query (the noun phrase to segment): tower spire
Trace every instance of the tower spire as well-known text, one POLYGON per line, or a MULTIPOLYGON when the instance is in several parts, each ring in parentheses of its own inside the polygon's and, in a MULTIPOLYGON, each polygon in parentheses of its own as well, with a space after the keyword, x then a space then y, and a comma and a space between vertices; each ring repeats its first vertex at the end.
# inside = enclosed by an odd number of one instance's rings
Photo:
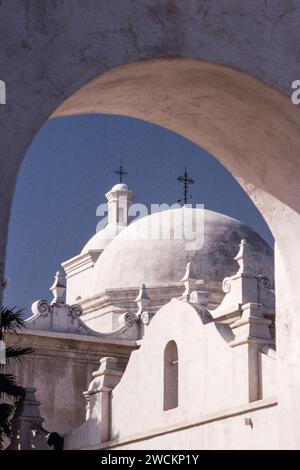
POLYGON ((194 180, 193 179, 189 177, 186 166, 186 163, 185 165, 185 169, 184 174, 178 177, 177 180, 178 182, 182 183, 183 187, 183 199, 177 201, 180 202, 184 202, 184 205, 186 205, 191 196, 189 194, 189 186, 192 184, 194 184, 194 180))
POLYGON ((119 178, 119 182, 122 183, 123 181, 123 177, 128 174, 124 169, 122 161, 122 158, 120 161, 120 165, 118 169, 115 172, 115 174, 117 174, 119 178))

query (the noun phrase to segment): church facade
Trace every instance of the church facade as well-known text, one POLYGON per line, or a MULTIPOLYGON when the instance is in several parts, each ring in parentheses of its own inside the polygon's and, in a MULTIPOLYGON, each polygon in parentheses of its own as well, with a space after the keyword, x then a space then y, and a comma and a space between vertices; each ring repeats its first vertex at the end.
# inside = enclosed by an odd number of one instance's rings
POLYGON ((275 307, 273 250, 261 237, 245 224, 224 215, 201 208, 184 207, 168 209, 131 221, 131 211, 134 195, 123 182, 114 186, 106 195, 108 203, 108 222, 84 246, 81 253, 62 263, 66 278, 58 271, 51 289, 53 301, 37 300, 32 307, 32 315, 27 321, 27 329, 18 336, 18 344, 32 346, 36 352, 21 365, 15 364, 13 370, 28 391, 14 425, 18 431, 19 439, 12 442, 11 448, 46 448, 38 428, 63 435, 65 449, 270 449, 278 447, 277 391, 275 332, 275 307))

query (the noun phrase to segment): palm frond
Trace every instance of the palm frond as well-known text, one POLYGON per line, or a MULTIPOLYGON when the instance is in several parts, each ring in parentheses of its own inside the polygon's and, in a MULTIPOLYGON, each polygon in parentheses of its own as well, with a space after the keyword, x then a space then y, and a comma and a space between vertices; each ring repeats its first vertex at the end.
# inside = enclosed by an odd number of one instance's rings
POLYGON ((11 347, 6 347, 5 352, 5 356, 6 360, 5 364, 0 364, 0 370, 5 368, 9 366, 12 359, 14 360, 21 361, 24 355, 30 354, 34 352, 33 348, 27 347, 17 347, 9 346, 11 347))
POLYGON ((32 348, 28 347, 16 347, 8 346, 10 347, 6 347, 6 351, 5 353, 6 355, 7 363, 8 365, 9 359, 12 359, 21 360, 22 356, 33 353, 34 350, 32 348))
POLYGON ((5 440, 11 436, 11 429, 10 420, 15 409, 16 408, 12 405, 5 403, 1 403, 0 406, 0 448, 2 451, 5 440))
POLYGON ((1 372, 0 377, 0 396, 1 398, 5 396, 13 397, 16 399, 24 396, 24 388, 19 385, 18 384, 16 378, 11 374, 2 374, 1 372))
MULTIPOLYGON (((11 427, 10 423, 15 407, 13 403, 16 404, 17 400, 24 397, 25 389, 19 385, 14 375, 10 374, 0 373, 0 399, 8 399, 9 403, 0 403, 0 450, 3 449, 5 442, 11 435, 11 427)), ((1 322, 0 327, 0 339, 2 339, 5 333, 16 333, 27 326, 22 315, 23 311, 15 308, 17 307, 10 308, 0 307, 0 318, 1 322)), ((25 355, 33 352, 32 348, 26 347, 8 346, 5 350, 6 358, 7 360, 5 365, 8 365, 10 359, 20 360, 25 355)))
POLYGON ((1 307, 1 327, 2 333, 11 332, 15 333, 18 330, 22 329, 26 327, 26 325, 25 321, 23 317, 23 310, 13 307, 11 308, 1 307))

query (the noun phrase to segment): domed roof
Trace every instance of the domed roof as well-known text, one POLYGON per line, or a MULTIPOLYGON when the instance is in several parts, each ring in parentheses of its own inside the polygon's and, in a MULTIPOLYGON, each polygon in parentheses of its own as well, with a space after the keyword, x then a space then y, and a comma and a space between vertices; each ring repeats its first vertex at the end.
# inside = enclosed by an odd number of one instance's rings
POLYGON ((128 186, 124 183, 119 183, 115 185, 114 185, 110 191, 112 192, 113 191, 129 191, 128 188, 128 186))
POLYGON ((124 183, 118 183, 112 187, 110 191, 105 194, 108 202, 108 209, 106 209, 108 213, 108 224, 101 230, 97 231, 95 235, 86 243, 81 252, 82 254, 87 252, 90 250, 104 250, 115 236, 128 225, 128 220, 127 216, 130 205, 134 197, 134 193, 128 189, 128 186, 124 183), (127 207, 125 203, 125 202, 127 202, 127 207))
POLYGON ((91 250, 104 250, 107 246, 120 232, 120 231, 124 229, 124 225, 109 223, 103 229, 98 231, 85 245, 80 253, 86 253, 91 250))
POLYGON ((256 262, 262 274, 270 276, 273 280, 273 250, 256 232, 246 225, 230 217, 209 210, 189 208, 177 208, 153 214, 137 220, 123 230, 107 247, 97 261, 93 270, 93 276, 90 286, 90 295, 95 295, 106 289, 133 287, 137 287, 144 283, 149 286, 154 285, 163 285, 179 282, 185 271, 186 263, 192 261, 195 277, 207 281, 221 281, 226 277, 232 275, 238 271, 238 265, 234 258, 238 252, 241 239, 246 239, 254 254, 256 262), (195 224, 197 220, 197 237, 195 240, 195 224))

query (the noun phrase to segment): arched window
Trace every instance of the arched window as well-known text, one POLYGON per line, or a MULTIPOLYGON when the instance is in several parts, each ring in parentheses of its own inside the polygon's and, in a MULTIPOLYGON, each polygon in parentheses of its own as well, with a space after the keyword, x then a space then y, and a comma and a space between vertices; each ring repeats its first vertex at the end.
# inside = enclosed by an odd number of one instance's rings
POLYGON ((164 353, 164 398, 163 409, 167 410, 175 408, 178 406, 178 351, 176 343, 173 340, 168 342, 165 348, 164 353))

